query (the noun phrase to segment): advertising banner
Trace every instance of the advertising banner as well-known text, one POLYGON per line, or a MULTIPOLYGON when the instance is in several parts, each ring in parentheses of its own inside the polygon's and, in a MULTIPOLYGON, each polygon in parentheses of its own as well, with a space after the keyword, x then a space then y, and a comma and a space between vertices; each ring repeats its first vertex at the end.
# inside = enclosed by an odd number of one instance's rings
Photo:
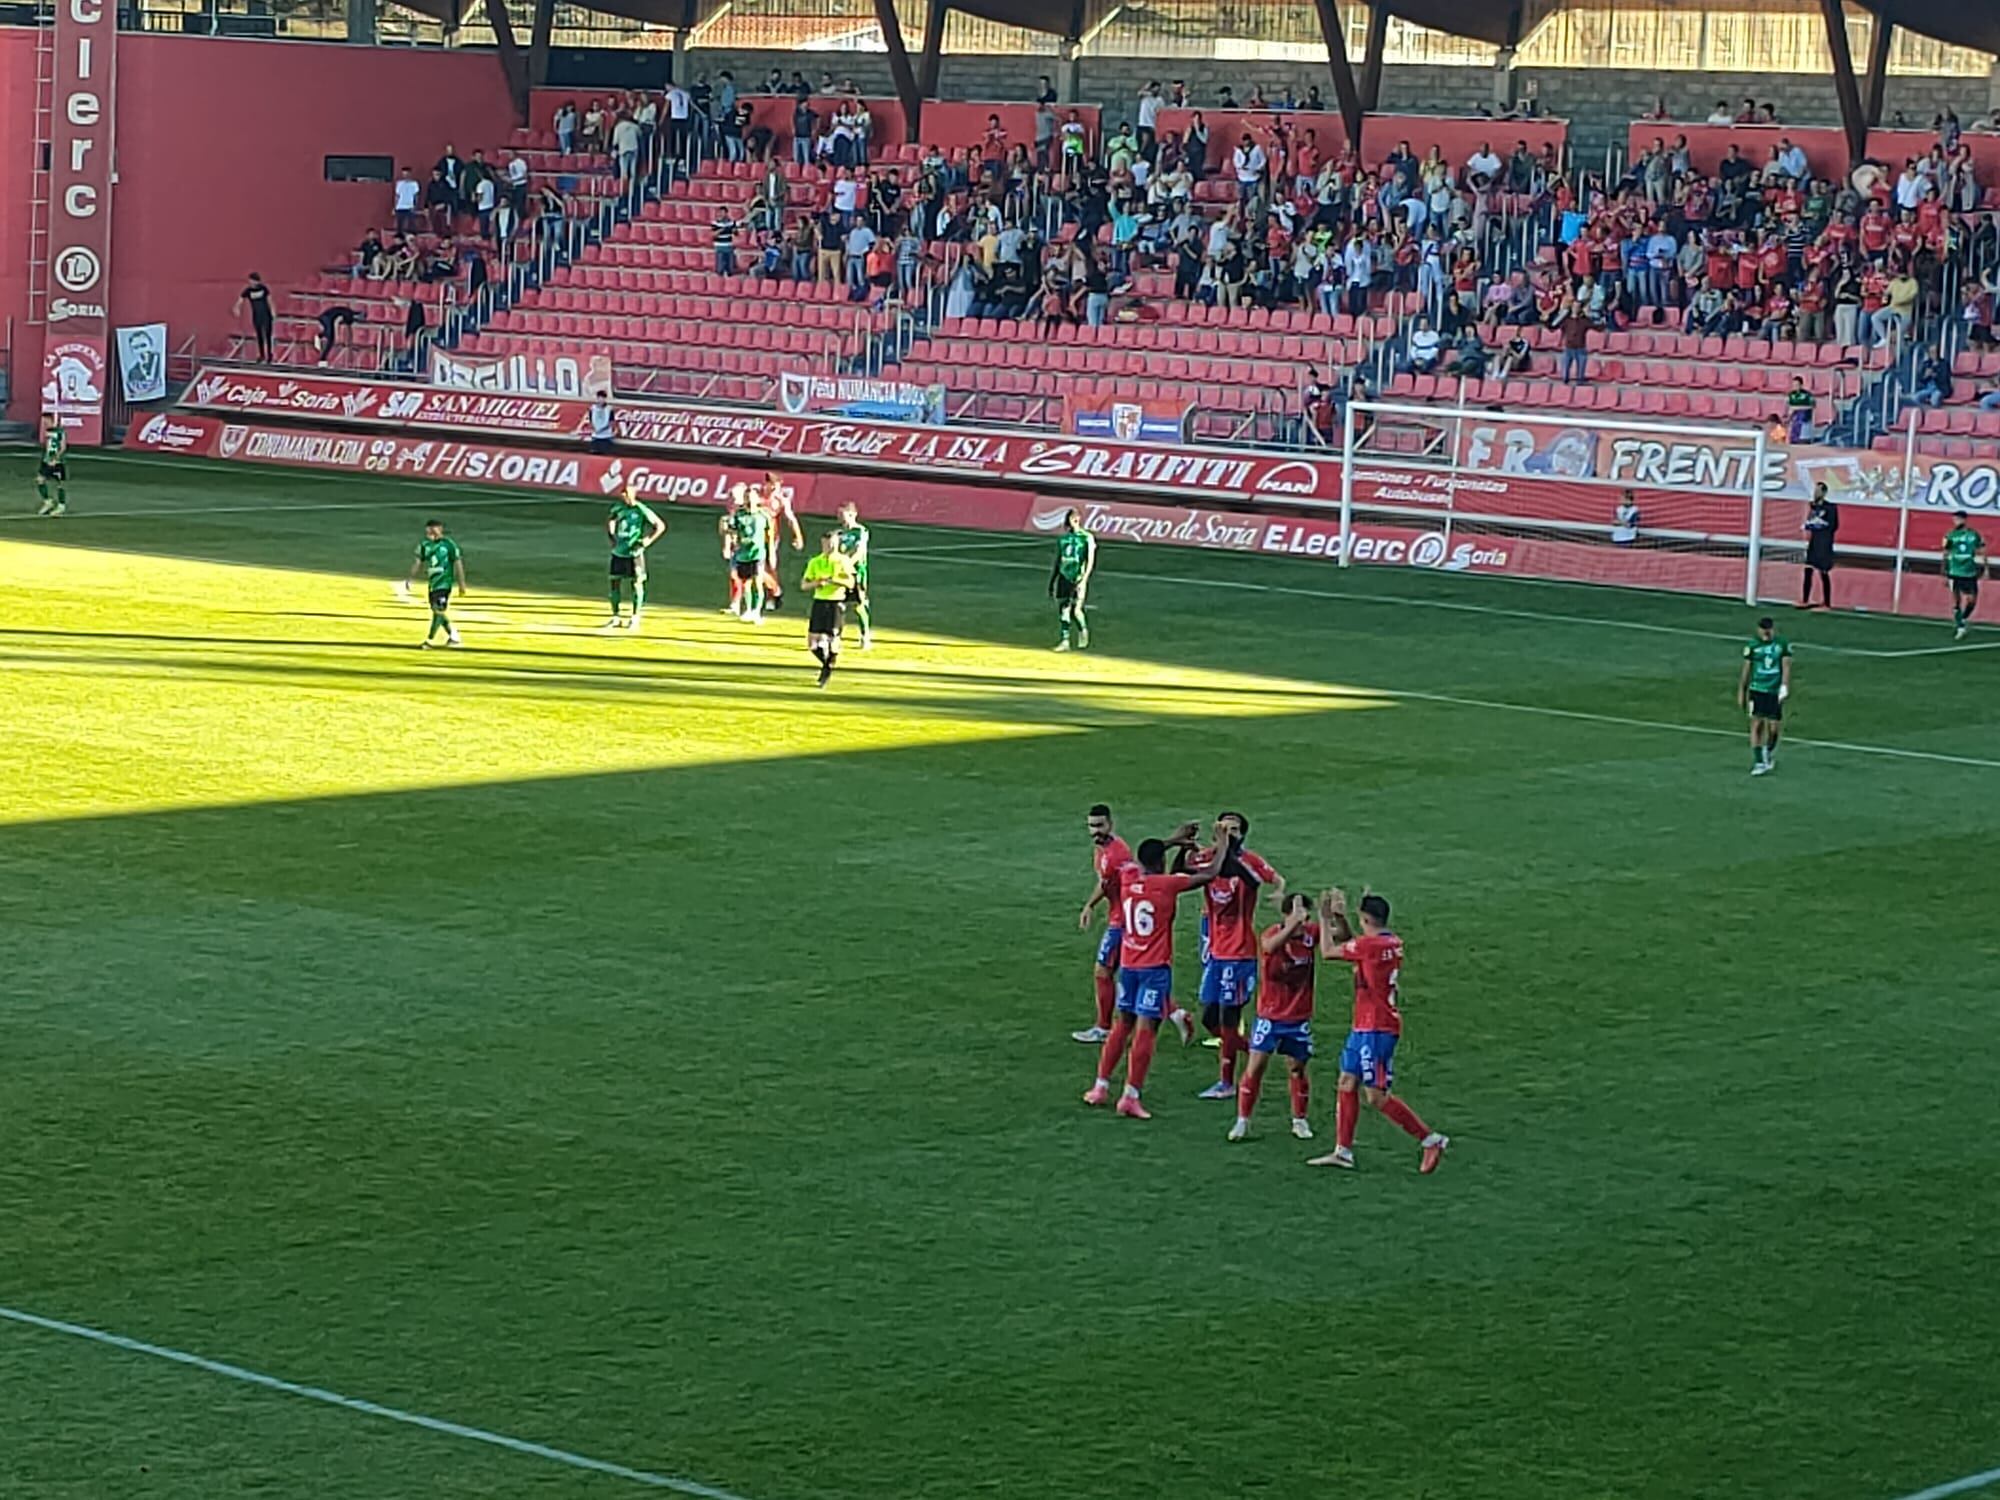
MULTIPOLYGON (((579 499, 607 499, 632 484, 645 498, 665 503, 718 504, 734 484, 759 478, 763 466, 728 457, 700 460, 526 449, 492 441, 381 433, 352 433, 230 421, 209 414, 169 412, 144 417, 127 436, 127 446, 148 452, 554 492, 579 499)), ((1053 495, 1028 488, 925 478, 897 482, 842 470, 823 472, 787 468, 800 511, 825 516, 852 500, 870 521, 952 526, 1053 537, 1069 508, 1081 509, 1086 526, 1108 540, 1339 564, 1344 553, 1339 524, 1333 516, 1263 514, 1053 495)), ((1432 570, 1568 580, 1729 596, 1742 587, 1743 565, 1737 558, 1549 539, 1455 535, 1446 524, 1358 518, 1346 543, 1348 562, 1432 570)), ((1885 611, 1892 605, 1894 581, 1888 570, 1843 571, 1841 588, 1852 606, 1885 611)), ((1942 588, 1908 590, 1904 610, 1935 615, 1949 607, 1942 588)), ((1761 585, 1770 596, 1788 596, 1795 583, 1796 564, 1767 566, 1761 585)))
POLYGON ((50 149, 48 256, 42 374, 42 411, 60 419, 72 444, 95 445, 102 442, 108 327, 117 11, 104 0, 57 0, 53 21, 54 83, 50 149))
MULTIPOLYGON (((1641 488, 1694 489, 1747 497, 1755 475, 1756 446, 1747 436, 1738 440, 1669 435, 1643 430, 1560 426, 1497 413, 1489 419, 1458 423, 1458 463, 1464 470, 1545 478, 1596 478, 1641 488)), ((1905 486, 1904 453, 1768 443, 1765 450, 1764 485, 1767 496, 1809 500, 1816 482, 1826 482, 1831 499, 1900 506, 1905 486)), ((1955 461, 1920 456, 1909 479, 1911 505, 1942 510, 2000 511, 2000 452, 1984 458, 1955 461)))
MULTIPOLYGON (((751 409, 621 401, 613 405, 617 449, 765 463, 801 463, 931 482, 957 479, 1048 491, 1068 490, 1198 504, 1225 501, 1331 513, 1342 497, 1339 458, 825 418, 751 409)), ((1751 515, 1746 494, 1702 483, 1746 480, 1754 445, 1662 443, 1655 433, 1567 428, 1497 415, 1489 421, 1467 421, 1459 438, 1461 468, 1422 466, 1388 456, 1357 462, 1353 487, 1357 514, 1374 521, 1393 511, 1420 531, 1452 526, 1580 528, 1608 538, 1614 507, 1628 482, 1642 511, 1642 532, 1678 544, 1707 538, 1726 549, 1743 546, 1751 515)), ((187 404, 208 411, 544 444, 580 444, 586 429, 586 402, 211 365, 197 374, 187 404)), ((1906 527, 1899 510, 1903 479, 1897 455, 1823 448, 1776 449, 1790 497, 1766 500, 1763 531, 1768 544, 1801 546, 1807 485, 1824 478, 1843 507, 1840 543, 1846 548, 1933 550, 1956 506, 1989 515, 2000 510, 2000 487, 1991 464, 1922 460, 1912 480, 1912 510, 1906 527)))
POLYGON ((1064 397, 1065 429, 1074 435, 1130 441, 1172 444, 1184 443, 1187 408, 1184 403, 1145 399, 1081 398, 1069 394, 1064 397))
POLYGON ((781 410, 794 415, 818 413, 936 425, 945 422, 945 387, 941 384, 915 384, 901 381, 787 372, 780 376, 778 393, 781 410))
MULTIPOLYGON (((1338 459, 922 426, 668 403, 618 402, 614 414, 620 444, 820 461, 893 473, 917 469, 929 477, 979 478, 1014 483, 1177 491, 1194 497, 1338 504, 1340 489, 1338 459)), ((310 417, 371 425, 483 432, 496 437, 581 437, 586 403, 580 399, 510 401, 482 392, 299 375, 260 369, 208 366, 196 375, 187 404, 204 410, 310 417)))
POLYGON ((167 325, 162 323, 117 328, 116 340, 122 388, 127 402, 136 403, 163 400, 167 394, 166 368, 167 325))
POLYGON ((501 394, 538 395, 588 401, 613 391, 613 366, 607 353, 577 353, 521 354, 487 357, 462 355, 433 346, 429 359, 432 384, 451 388, 501 394))

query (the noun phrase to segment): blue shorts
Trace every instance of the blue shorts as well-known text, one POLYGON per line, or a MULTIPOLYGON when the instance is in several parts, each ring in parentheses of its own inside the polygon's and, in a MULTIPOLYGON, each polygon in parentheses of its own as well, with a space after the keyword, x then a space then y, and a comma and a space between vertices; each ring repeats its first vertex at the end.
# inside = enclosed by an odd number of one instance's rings
POLYGON ((1257 984, 1257 962, 1251 959, 1237 960, 1208 959, 1204 965, 1200 994, 1202 1006, 1240 1007, 1249 1003, 1255 996, 1257 984))
POLYGON ((1391 1031, 1350 1031, 1343 1048, 1340 1063, 1341 1072, 1355 1075, 1367 1087, 1383 1090, 1389 1089, 1393 1082, 1392 1060, 1399 1036, 1391 1031))
POLYGON ((1309 1021, 1290 1022, 1270 1020, 1260 1017, 1254 1022, 1249 1041, 1249 1047, 1252 1052, 1277 1053, 1302 1061, 1308 1061, 1314 1055, 1309 1021))
POLYGON ((1172 971, 1170 966, 1121 969, 1118 978, 1117 1009, 1141 1019, 1161 1020, 1170 1007, 1172 971))
POLYGON ((1096 956, 1096 963, 1107 968, 1117 968, 1123 939, 1123 929, 1116 926, 1107 926, 1100 940, 1096 956))

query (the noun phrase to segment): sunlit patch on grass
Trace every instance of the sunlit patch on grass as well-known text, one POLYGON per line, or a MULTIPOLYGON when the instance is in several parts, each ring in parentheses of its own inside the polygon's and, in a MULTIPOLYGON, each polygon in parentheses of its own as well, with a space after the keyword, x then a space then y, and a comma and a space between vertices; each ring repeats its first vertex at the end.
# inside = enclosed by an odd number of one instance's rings
POLYGON ((1150 721, 1305 714, 1388 704, 1372 693, 1272 676, 1182 667, 1095 653, 1058 654, 967 639, 884 630, 870 654, 850 649, 830 690, 818 690, 800 613, 770 617, 759 627, 707 610, 653 607, 641 635, 603 631, 605 606, 584 598, 473 588, 453 611, 467 642, 462 651, 417 650, 429 620, 422 603, 398 599, 385 579, 0 541, 0 668, 6 682, 4 739, 11 764, 34 769, 0 787, 1 822, 1004 739, 1150 721))

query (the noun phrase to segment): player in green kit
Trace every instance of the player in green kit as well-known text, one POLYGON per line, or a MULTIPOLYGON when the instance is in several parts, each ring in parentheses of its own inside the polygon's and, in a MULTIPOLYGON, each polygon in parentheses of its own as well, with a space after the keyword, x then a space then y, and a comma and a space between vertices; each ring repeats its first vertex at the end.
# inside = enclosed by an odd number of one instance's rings
POLYGON ((441 630, 448 646, 461 646, 461 639, 448 618, 449 601, 454 588, 462 593, 466 588, 461 549, 456 542, 445 535, 444 522, 435 519, 425 521, 423 539, 418 543, 408 578, 401 583, 401 591, 407 594, 409 585, 421 575, 425 578, 432 621, 422 647, 428 650, 441 630))
POLYGON ((41 502, 37 514, 45 517, 66 515, 67 451, 66 434, 58 417, 49 415, 45 420, 38 465, 36 487, 41 502))
POLYGON ((1058 606, 1060 638, 1055 651, 1071 650, 1072 626, 1075 632, 1075 646, 1079 649, 1088 648, 1089 638, 1085 607, 1088 584, 1094 569, 1096 554, 1096 538, 1084 527, 1080 510, 1072 509, 1065 514, 1065 528, 1059 536, 1049 589, 1058 606))
POLYGON ((732 573, 732 599, 729 612, 738 613, 746 623, 761 623, 764 592, 763 580, 767 518, 747 486, 740 487, 733 497, 731 508, 721 517, 720 526, 723 559, 730 564, 732 573))
POLYGON ((860 648, 865 651, 872 649, 871 619, 868 588, 869 572, 869 529, 858 521, 858 508, 850 501, 839 508, 839 527, 835 534, 841 554, 853 565, 855 581, 847 596, 860 631, 860 648))
POLYGON ((1943 544, 1943 568, 1951 592, 1955 639, 1963 639, 1977 605, 1979 586, 1988 565, 1984 539, 1970 526, 1967 514, 1961 510, 1955 514, 1953 528, 1946 534, 1943 544))
POLYGON ((638 498, 636 486, 628 485, 619 501, 613 505, 606 519, 606 531, 610 541, 609 592, 611 615, 603 629, 640 629, 647 575, 646 551, 666 530, 665 522, 638 498), (629 581, 633 603, 629 619, 621 619, 622 585, 629 581))
POLYGON ((1737 699, 1751 716, 1752 776, 1763 775, 1773 770, 1775 749, 1780 737, 1784 701, 1789 696, 1792 652, 1787 640, 1775 633, 1774 620, 1767 616, 1758 620, 1756 637, 1744 647, 1737 699))

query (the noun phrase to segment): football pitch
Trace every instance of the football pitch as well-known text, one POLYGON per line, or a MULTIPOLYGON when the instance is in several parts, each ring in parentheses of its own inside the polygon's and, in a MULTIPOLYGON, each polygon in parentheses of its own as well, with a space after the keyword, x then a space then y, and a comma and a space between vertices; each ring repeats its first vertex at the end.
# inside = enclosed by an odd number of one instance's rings
MULTIPOLYGON (((725 617, 712 511, 668 511, 643 636, 606 635, 599 503, 79 456, 67 519, 0 521, 0 1130, 0 1494, 84 1500, 438 1500, 685 1493, 753 1500, 1372 1495, 1377 1500, 1896 1499, 2000 1464, 2000 1317, 1988 1259, 2000 1237, 2000 927, 2000 636, 1887 618, 1780 614, 1798 652, 1779 771, 1755 780, 1733 690, 1753 611, 1723 602, 1107 545, 1094 591, 1093 650, 1054 656, 1048 542, 882 526, 873 537, 877 646, 816 691, 800 592, 759 628, 725 617), (1409 946, 1398 1089, 1454 1146, 1430 1178, 1407 1137, 1365 1116, 1354 1175, 1303 1168, 1330 1140, 1345 974, 1322 972, 1313 1147, 1290 1140, 1275 1077, 1249 1143, 1224 1145, 1232 1107, 1198 1100, 1217 1054, 1162 1046, 1144 1125, 1080 1106, 1095 1055, 1068 1035, 1091 1020, 1087 805, 1103 799, 1131 839, 1233 806, 1294 887, 1373 884, 1409 946), (466 549, 465 650, 418 652, 427 615, 390 591, 433 512, 466 549)), ((29 459, 6 456, 0 494, 32 511, 29 459)), ((1178 989, 1193 992, 1193 902, 1183 902, 1178 989)))

